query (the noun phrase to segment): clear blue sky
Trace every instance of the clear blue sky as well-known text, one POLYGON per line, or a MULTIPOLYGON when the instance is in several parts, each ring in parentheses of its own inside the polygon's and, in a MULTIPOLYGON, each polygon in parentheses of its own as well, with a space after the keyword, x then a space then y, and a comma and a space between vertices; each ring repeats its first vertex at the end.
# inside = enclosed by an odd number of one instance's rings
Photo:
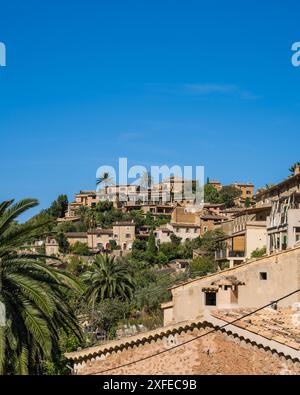
POLYGON ((300 69, 291 66, 291 44, 300 40, 300 4, 298 0, 275 1, 265 0, 222 1, 180 0, 43 0, 0 0, 0 40, 7 46, 7 68, 0 68, 0 134, 1 138, 0 171, 0 200, 10 198, 37 197, 44 208, 61 193, 67 193, 71 197, 78 189, 94 188, 96 167, 105 164, 113 164, 121 156, 127 156, 132 164, 155 165, 159 164, 204 165, 208 176, 226 183, 237 181, 252 181, 258 186, 279 181, 287 175, 290 164, 300 159, 300 69))

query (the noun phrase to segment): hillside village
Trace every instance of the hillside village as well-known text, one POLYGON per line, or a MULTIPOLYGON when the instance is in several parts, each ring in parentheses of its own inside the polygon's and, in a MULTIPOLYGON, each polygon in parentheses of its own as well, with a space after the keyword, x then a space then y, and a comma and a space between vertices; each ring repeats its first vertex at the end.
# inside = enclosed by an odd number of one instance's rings
MULTIPOLYGON (((96 191, 80 191, 70 204, 64 195, 32 220, 37 221, 50 215, 56 219, 48 230, 45 238, 23 246, 22 250, 31 253, 44 252, 48 266, 64 268, 93 287, 95 272, 86 277, 95 261, 99 269, 116 273, 120 268, 135 278, 135 286, 129 279, 120 295, 95 297, 92 307, 81 298, 75 302, 79 323, 85 334, 85 341, 72 348, 65 348, 65 358, 74 365, 73 374, 100 374, 108 370, 114 374, 182 374, 250 374, 300 374, 300 291, 300 232, 300 163, 292 167, 290 176, 278 184, 256 190, 252 183, 236 183, 223 187, 220 182, 207 180, 203 205, 196 204, 192 197, 184 195, 184 180, 173 176, 150 189, 136 185, 106 185, 96 191), (149 362, 137 362, 146 356, 150 356, 149 362), (159 359, 160 353, 167 349, 171 351, 159 359), (121 369, 126 360, 131 367, 121 369), (194 345, 186 346, 191 340, 194 345)), ((95 285, 94 292, 97 296, 102 285, 95 285)))
MULTIPOLYGON (((200 208, 190 197, 185 197, 183 191, 184 179, 172 177, 153 187, 154 195, 147 189, 137 185, 107 185, 98 191, 80 191, 57 220, 60 237, 49 236, 39 244, 44 246, 46 255, 67 262, 77 256, 81 265, 92 261, 94 256, 106 254, 124 262, 143 262, 153 268, 161 276, 167 275, 174 280, 169 283, 170 294, 162 302, 163 322, 158 321, 154 326, 142 324, 126 325, 116 332, 115 338, 111 340, 100 330, 92 347, 65 354, 74 364, 74 373, 85 374, 111 367, 117 372, 126 372, 117 368, 120 361, 111 350, 115 348, 130 362, 138 355, 144 356, 155 349, 159 350, 185 340, 192 329, 193 336, 212 327, 217 328, 234 321, 225 332, 216 330, 215 341, 220 342, 220 346, 216 348, 214 364, 218 365, 218 371, 223 373, 222 353, 233 347, 229 344, 232 338, 239 347, 249 348, 245 354, 255 360, 252 367, 256 371, 262 368, 259 361, 271 359, 274 372, 300 372, 300 294, 296 293, 278 303, 273 302, 281 297, 300 288, 300 165, 296 164, 292 169, 292 174, 280 183, 255 191, 255 185, 238 183, 223 187, 220 182, 208 180, 205 189, 205 202, 200 208), (237 320, 269 302, 269 307, 247 320, 237 320), (140 348, 136 354, 129 351, 136 347, 140 348), (150 347, 155 339, 156 346, 150 347)), ((134 372, 171 373, 166 364, 137 364, 134 372)), ((237 373, 245 361, 233 359, 228 370, 237 373)), ((201 373, 203 369, 192 364, 184 373, 201 373)), ((195 355, 193 351, 185 356, 190 364, 195 355)), ((206 347, 200 341, 197 349, 201 354, 206 347)), ((211 369, 211 362, 205 361, 206 369, 211 369)), ((48 264, 57 264, 55 260, 48 259, 48 264)), ((87 317, 84 325, 90 325, 87 317)))
MULTIPOLYGON (((72 223, 69 229, 76 228, 76 224, 82 222, 82 213, 90 213, 90 219, 86 232, 65 232, 68 242, 72 246, 76 243, 86 244, 93 253, 102 252, 110 252, 119 256, 125 256, 132 250, 135 240, 148 240, 152 231, 155 237, 155 242, 158 247, 163 243, 171 242, 171 235, 178 237, 181 242, 188 241, 201 237, 207 232, 217 229, 222 229, 220 225, 233 219, 236 215, 254 204, 254 185, 236 183, 227 187, 232 196, 229 202, 219 203, 207 202, 200 208, 191 197, 185 198, 184 193, 184 180, 177 177, 172 177, 146 191, 137 185, 118 186, 107 186, 98 192, 94 191, 82 191, 75 195, 75 201, 69 204, 64 217, 57 220, 61 224, 72 223), (113 222, 110 227, 97 224, 97 211, 102 211, 102 207, 104 212, 113 211, 120 220, 113 222)), ((59 245, 52 239, 47 239, 45 244, 48 255, 59 255, 59 245)), ((208 181, 207 188, 217 193, 222 190, 222 185, 215 181, 208 181)))

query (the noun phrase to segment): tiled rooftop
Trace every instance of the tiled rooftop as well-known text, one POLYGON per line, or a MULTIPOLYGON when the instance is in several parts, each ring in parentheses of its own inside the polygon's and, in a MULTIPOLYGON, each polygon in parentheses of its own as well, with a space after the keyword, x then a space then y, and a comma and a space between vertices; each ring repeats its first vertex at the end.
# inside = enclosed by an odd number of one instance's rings
MULTIPOLYGON (((271 308, 267 308, 248 317, 235 322, 234 325, 266 338, 296 349, 300 351, 300 303, 299 306, 286 308, 278 308, 277 311, 271 308)), ((227 322, 231 322, 234 321, 240 317, 252 312, 255 309, 245 308, 241 308, 242 309, 226 310, 228 309, 216 310, 211 313, 213 316, 227 322)))

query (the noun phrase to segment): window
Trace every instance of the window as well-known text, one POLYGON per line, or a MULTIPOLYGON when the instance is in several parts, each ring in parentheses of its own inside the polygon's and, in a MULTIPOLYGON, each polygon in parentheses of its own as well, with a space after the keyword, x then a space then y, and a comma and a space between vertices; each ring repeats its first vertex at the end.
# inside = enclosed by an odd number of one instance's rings
POLYGON ((128 238, 132 237, 130 236, 132 235, 127 233, 125 237, 128 238))
POLYGON ((296 241, 297 243, 300 239, 300 227, 296 227, 295 230, 296 241))
POLYGON ((190 231, 190 229, 188 228, 186 228, 186 233, 189 233, 190 231))
POLYGON ((205 293, 205 305, 208 306, 216 306, 216 293, 205 293))
POLYGON ((260 280, 267 280, 267 273, 265 272, 260 272, 260 280))

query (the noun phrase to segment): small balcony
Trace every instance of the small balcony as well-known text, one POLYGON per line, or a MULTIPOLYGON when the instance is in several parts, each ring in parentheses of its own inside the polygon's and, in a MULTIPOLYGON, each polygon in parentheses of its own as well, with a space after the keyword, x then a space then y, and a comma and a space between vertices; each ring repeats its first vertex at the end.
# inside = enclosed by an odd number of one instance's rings
POLYGON ((215 259, 216 261, 225 260, 229 260, 233 258, 245 258, 245 252, 243 251, 236 251, 227 249, 223 249, 223 250, 216 251, 215 255, 215 259))
POLYGON ((232 250, 228 252, 228 257, 231 258, 244 258, 245 256, 245 252, 243 251, 234 251, 232 250))

